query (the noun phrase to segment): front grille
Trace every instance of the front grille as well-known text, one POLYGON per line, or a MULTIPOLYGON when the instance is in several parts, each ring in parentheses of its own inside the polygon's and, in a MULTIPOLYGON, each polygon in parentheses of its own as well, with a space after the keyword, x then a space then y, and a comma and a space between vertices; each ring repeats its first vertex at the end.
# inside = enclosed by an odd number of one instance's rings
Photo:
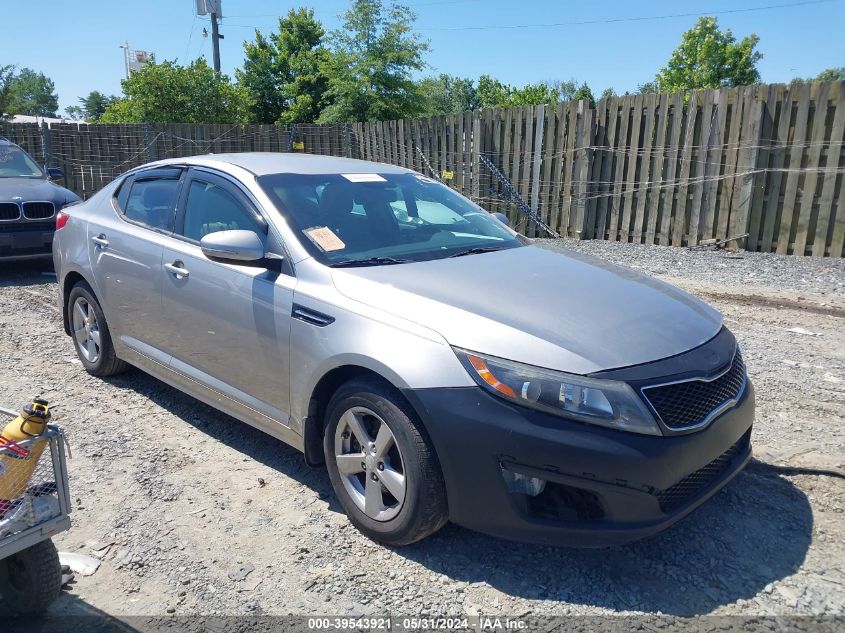
POLYGON ((0 222, 0 233, 32 232, 43 231, 51 231, 55 230, 55 222, 51 221, 42 222, 20 222, 5 224, 0 222))
POLYGON ((720 456, 698 470, 685 477, 677 483, 657 495, 661 510, 666 514, 681 506, 722 476, 732 464, 735 458, 746 451, 750 442, 750 429, 739 440, 720 456))
POLYGON ((702 424, 715 411, 731 400, 738 400, 745 386, 746 380, 746 369, 740 352, 737 348, 730 369, 714 380, 708 381, 697 379, 666 385, 642 388, 642 393, 666 426, 672 429, 681 429, 702 424))
POLYGON ((52 202, 25 202, 23 205, 23 214, 27 219, 36 220, 51 218, 56 211, 52 202))
POLYGON ((12 221, 20 219, 20 209, 16 203, 4 202, 0 204, 0 221, 12 221))

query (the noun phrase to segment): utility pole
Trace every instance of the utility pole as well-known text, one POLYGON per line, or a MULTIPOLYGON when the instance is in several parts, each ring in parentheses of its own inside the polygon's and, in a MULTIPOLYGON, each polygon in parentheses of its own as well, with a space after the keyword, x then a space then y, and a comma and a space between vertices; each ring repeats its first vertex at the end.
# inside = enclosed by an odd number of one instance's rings
POLYGON ((219 34, 218 25, 218 15, 215 11, 210 13, 211 18, 213 54, 213 66, 215 71, 219 73, 221 69, 220 61, 219 40, 225 36, 219 34))
POLYGON ((124 51, 125 74, 127 79, 129 78, 130 74, 130 50, 129 46, 128 41, 125 41, 124 45, 120 46, 124 51))
MULTIPOLYGON (((222 18, 222 0, 196 0, 196 14, 199 16, 210 15, 211 25, 211 31, 213 54, 213 66, 215 71, 219 73, 221 69, 219 45, 219 39, 225 39, 223 35, 219 33, 219 25, 218 21, 222 18)), ((207 31, 203 28, 203 37, 207 36, 207 31)))

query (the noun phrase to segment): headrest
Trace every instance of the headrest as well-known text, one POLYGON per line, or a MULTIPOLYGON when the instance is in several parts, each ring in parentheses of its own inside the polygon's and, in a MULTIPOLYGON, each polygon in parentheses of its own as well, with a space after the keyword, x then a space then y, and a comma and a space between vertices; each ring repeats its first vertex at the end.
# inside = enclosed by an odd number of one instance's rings
POLYGON ((361 186, 357 188, 355 195, 355 202, 365 206, 368 204, 388 204, 397 200, 398 198, 395 190, 381 187, 369 186, 361 186))
POLYGON ((143 191, 142 202, 147 208, 160 207, 169 207, 173 201, 174 189, 171 184, 157 183, 147 184, 143 191))
POLYGON ((320 195, 319 202, 319 209, 321 213, 331 216, 345 215, 351 212, 353 207, 353 197, 351 188, 343 183, 329 183, 323 189, 320 195))

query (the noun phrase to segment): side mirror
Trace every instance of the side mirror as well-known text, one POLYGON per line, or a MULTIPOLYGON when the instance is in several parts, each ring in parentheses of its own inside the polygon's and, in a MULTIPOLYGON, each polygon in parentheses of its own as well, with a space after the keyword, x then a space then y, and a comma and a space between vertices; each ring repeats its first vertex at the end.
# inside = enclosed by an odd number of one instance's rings
POLYGON ((64 173, 62 169, 57 167, 47 167, 47 173, 50 179, 54 180, 63 179, 64 177, 64 173))
POLYGON ((503 224, 506 226, 510 227, 510 223, 508 217, 504 214, 500 212, 494 212, 492 215, 497 219, 503 224))
POLYGON ((207 258, 239 261, 244 262, 254 262, 265 258, 265 248, 261 239, 255 232, 247 230, 226 230, 210 233, 201 238, 200 245, 203 253, 207 258))

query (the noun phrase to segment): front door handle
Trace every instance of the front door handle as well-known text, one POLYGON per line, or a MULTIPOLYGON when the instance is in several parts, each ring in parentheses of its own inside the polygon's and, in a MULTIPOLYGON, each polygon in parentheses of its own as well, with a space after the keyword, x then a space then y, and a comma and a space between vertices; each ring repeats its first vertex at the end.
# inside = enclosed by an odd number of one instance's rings
POLYGON ((109 242, 106 238, 105 234, 101 234, 91 238, 91 241, 97 246, 101 248, 105 248, 109 246, 109 242))
POLYGON ((168 263, 164 264, 164 269, 175 276, 178 279, 187 278, 190 274, 188 270, 184 266, 183 262, 178 260, 172 263, 168 263))

